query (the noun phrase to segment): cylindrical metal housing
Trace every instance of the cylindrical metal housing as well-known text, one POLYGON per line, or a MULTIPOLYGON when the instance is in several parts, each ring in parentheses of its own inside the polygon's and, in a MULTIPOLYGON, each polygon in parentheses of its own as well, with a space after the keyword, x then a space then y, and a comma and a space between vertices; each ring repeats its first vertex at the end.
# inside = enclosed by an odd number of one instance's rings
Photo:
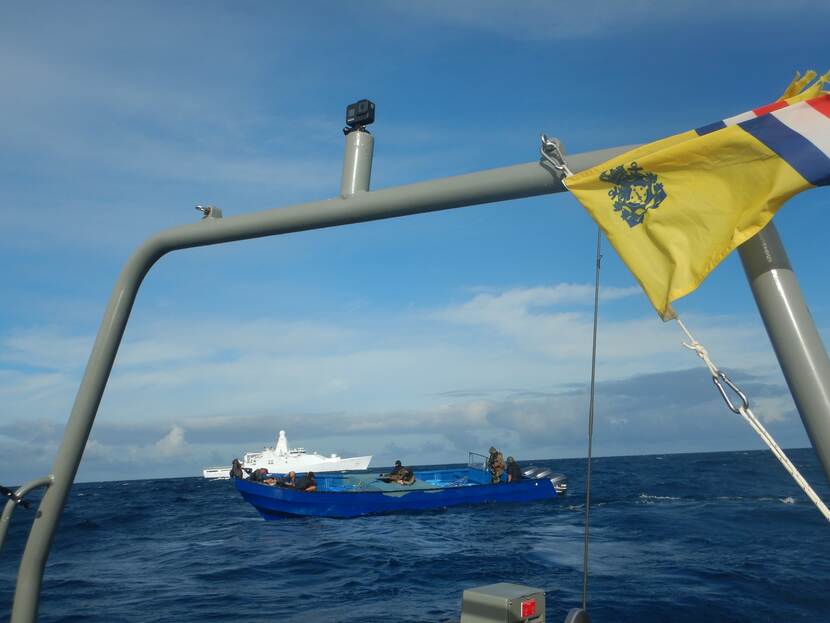
POLYGON ((358 129, 348 133, 346 137, 340 195, 344 198, 351 196, 358 192, 369 190, 373 155, 374 138, 367 130, 358 129))
POLYGON ((739 247, 740 256, 755 299, 787 383, 812 444, 822 464, 826 477, 830 482, 830 361, 775 226, 771 221, 761 232, 739 247))

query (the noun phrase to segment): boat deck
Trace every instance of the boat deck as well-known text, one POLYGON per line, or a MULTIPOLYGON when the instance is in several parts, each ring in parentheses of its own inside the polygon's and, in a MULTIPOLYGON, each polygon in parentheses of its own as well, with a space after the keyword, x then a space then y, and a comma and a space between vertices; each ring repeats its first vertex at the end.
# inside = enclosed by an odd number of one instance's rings
POLYGON ((416 480, 412 485, 405 485, 385 482, 379 479, 380 473, 323 475, 317 477, 318 491, 341 492, 380 492, 389 493, 405 491, 442 489, 471 486, 489 483, 489 474, 482 472, 481 478, 476 478, 477 474, 472 474, 466 469, 455 469, 453 470, 439 470, 419 472, 415 472, 416 480))

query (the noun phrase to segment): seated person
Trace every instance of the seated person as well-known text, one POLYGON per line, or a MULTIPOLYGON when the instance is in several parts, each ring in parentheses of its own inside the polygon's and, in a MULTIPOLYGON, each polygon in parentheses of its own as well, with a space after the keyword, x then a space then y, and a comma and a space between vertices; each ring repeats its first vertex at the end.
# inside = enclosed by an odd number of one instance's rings
POLYGON ((316 491, 317 486, 314 472, 309 472, 305 475, 296 480, 295 488, 300 491, 308 492, 312 492, 316 491))
POLYGON ((296 481, 296 474, 294 471, 290 471, 286 477, 280 477, 270 476, 263 482, 266 484, 272 486, 278 486, 282 487, 291 488, 295 487, 296 481))
POLYGON ((409 485, 413 484, 416 480, 414 473, 411 467, 407 467, 402 470, 400 477, 396 480, 397 484, 405 485, 409 485))
POLYGON ((264 482, 268 476, 268 472, 267 468, 258 468, 251 473, 250 478, 251 482, 264 482))
POLYGON ((404 469, 400 460, 396 460, 395 465, 392 471, 387 474, 381 474, 378 478, 385 482, 396 482, 400 479, 404 469))
POLYGON ((522 469, 511 455, 507 460, 507 465, 508 483, 515 483, 523 479, 522 469))

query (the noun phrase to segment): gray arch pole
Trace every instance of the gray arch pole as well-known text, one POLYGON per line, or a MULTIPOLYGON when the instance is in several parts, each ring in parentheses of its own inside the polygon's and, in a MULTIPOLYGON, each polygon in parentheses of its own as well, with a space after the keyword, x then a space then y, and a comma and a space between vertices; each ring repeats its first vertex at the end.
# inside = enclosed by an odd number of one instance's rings
POLYGON ((764 323, 787 383, 810 440, 822 464, 826 477, 830 482, 830 361, 805 300, 775 225, 771 221, 762 231, 739 247, 739 252, 745 272, 764 323))
MULTIPOLYGON (((44 494, 30 532, 19 569, 11 619, 12 623, 32 623, 36 620, 43 572, 60 516, 78 467, 140 284, 154 263, 164 255, 175 250, 435 211, 561 192, 564 188, 557 175, 539 162, 535 162, 371 192, 359 192, 345 199, 333 199, 227 218, 206 218, 199 222, 162 231, 146 241, 131 255, 119 276, 110 298, 79 388, 52 471, 54 481, 44 494)), ((632 148, 628 146, 568 156, 568 162, 573 170, 582 170, 596 165, 632 148)), ((348 186, 352 192, 368 188, 368 167, 361 161, 348 186)))

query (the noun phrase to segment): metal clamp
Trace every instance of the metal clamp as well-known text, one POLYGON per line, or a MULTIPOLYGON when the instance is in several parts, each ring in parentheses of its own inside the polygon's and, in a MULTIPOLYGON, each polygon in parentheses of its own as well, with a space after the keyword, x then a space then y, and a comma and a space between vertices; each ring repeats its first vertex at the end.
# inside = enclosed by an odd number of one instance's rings
MULTIPOLYGON (((8 529, 12 515, 17 506, 22 506, 27 509, 31 508, 31 503, 23 497, 31 491, 40 487, 48 487, 52 485, 54 481, 54 475, 50 475, 30 481, 13 492, 8 488, 0 486, 0 493, 8 499, 0 517, 0 553, 2 552, 8 529)), ((40 516, 40 510, 37 515, 40 516)))
POLYGON ((8 498, 16 504, 22 506, 27 509, 31 507, 31 502, 25 499, 21 496, 16 494, 11 490, 1 485, 0 486, 0 494, 8 498))
POLYGON ((736 414, 741 414, 741 411, 749 408, 749 402, 747 397, 728 377, 723 371, 718 370, 717 376, 712 377, 714 383, 720 392, 729 409, 736 414), (721 381, 727 384, 740 398, 742 403, 740 407, 736 407, 728 395, 721 381))
POLYGON ((541 146, 540 151, 542 158, 548 162, 554 169, 565 176, 570 176, 574 174, 568 167, 564 157, 564 149, 560 140, 556 138, 547 136, 543 132, 541 135, 541 146))
POLYGON ((214 206, 210 206, 196 205, 195 209, 203 213, 202 220, 210 218, 217 219, 222 218, 222 210, 214 206))

